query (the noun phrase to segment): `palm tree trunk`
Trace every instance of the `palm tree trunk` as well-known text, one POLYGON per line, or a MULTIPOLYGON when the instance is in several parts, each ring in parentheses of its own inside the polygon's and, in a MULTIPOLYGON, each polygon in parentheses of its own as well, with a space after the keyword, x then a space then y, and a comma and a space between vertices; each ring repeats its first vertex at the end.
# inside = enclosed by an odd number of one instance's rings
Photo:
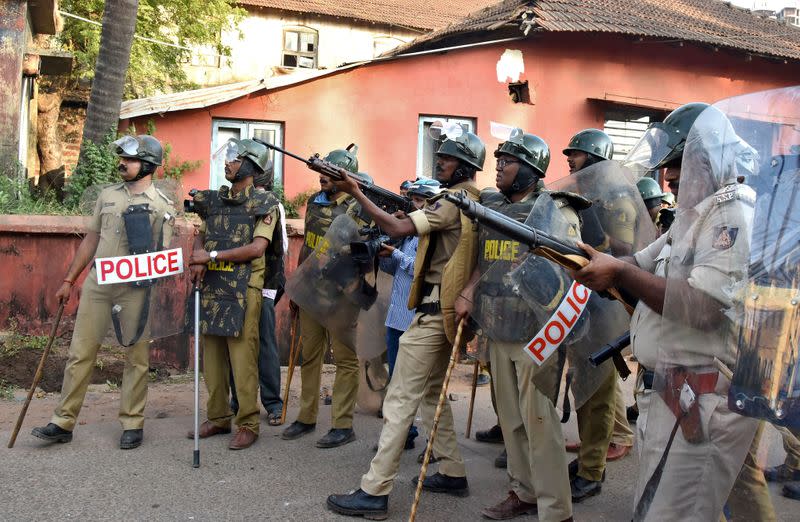
POLYGON ((129 63, 138 7, 138 0, 106 0, 104 11, 100 45, 83 134, 81 161, 83 156, 83 143, 89 141, 98 144, 111 132, 116 131, 127 71, 129 63))

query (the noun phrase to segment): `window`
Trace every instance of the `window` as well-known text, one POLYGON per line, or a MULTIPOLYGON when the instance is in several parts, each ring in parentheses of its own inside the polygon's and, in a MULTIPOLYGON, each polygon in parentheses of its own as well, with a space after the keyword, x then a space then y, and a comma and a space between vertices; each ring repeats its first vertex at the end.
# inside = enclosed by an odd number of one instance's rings
POLYGON ((282 65, 285 67, 308 68, 312 69, 317 67, 318 46, 318 31, 305 27, 294 27, 292 28, 285 28, 283 34, 283 42, 282 65))
MULTIPOLYGON (((218 150, 231 138, 241 139, 250 138, 256 138, 280 147, 283 145, 283 129, 281 123, 228 120, 213 120, 212 133, 212 139, 209 188, 215 190, 224 185, 231 185, 224 177, 224 157, 220 157, 215 160, 212 155, 218 150)), ((274 182, 282 184, 283 180, 283 154, 276 154, 274 150, 269 149, 269 157, 274 167, 274 182)))
POLYGON ((443 139, 435 140, 430 136, 429 131, 432 124, 438 121, 443 122, 458 123, 465 127, 469 132, 475 132, 476 124, 476 118, 470 118, 447 116, 420 116, 418 126, 417 178, 433 178, 433 169, 436 162, 436 152, 443 139))

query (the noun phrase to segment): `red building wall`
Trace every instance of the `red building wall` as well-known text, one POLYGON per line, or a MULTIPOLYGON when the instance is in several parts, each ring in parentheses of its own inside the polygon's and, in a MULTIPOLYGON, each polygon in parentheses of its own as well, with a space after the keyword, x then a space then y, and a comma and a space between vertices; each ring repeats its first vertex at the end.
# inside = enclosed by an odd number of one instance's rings
MULTIPOLYGON (((487 163, 479 182, 482 186, 494 184, 494 164, 490 154, 499 142, 488 133, 490 120, 518 126, 543 137, 550 145, 553 155, 547 178, 554 179, 568 174, 561 150, 575 132, 586 127, 603 127, 605 105, 589 99, 624 99, 635 105, 669 110, 690 100, 711 102, 740 94, 800 83, 800 68, 796 62, 784 63, 725 50, 718 51, 688 43, 683 46, 643 41, 607 34, 545 34, 523 40, 374 63, 268 93, 261 92, 208 108, 153 115, 157 136, 171 143, 175 154, 182 159, 202 159, 202 167, 184 177, 184 188, 207 188, 213 118, 275 121, 284 123, 284 142, 287 149, 303 155, 359 143, 360 170, 370 173, 378 184, 395 190, 402 180, 415 177, 419 115, 450 115, 476 118, 478 134, 487 144, 487 163), (506 48, 522 50, 532 104, 512 104, 505 85, 497 82, 495 65, 506 48)), ((288 158, 284 163, 284 184, 288 196, 316 186, 316 176, 299 163, 288 158)), ((145 117, 137 120, 137 128, 144 128, 145 117)))

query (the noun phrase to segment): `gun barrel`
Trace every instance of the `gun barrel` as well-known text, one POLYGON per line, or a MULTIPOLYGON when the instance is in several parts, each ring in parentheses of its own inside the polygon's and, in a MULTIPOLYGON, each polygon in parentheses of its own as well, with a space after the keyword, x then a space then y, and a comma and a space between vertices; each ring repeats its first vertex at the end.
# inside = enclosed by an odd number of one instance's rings
POLYGON ((630 330, 621 336, 605 345, 597 351, 593 353, 589 356, 589 360, 592 365, 596 367, 618 354, 630 344, 630 330))
POLYGON ((539 230, 517 221, 503 214, 488 208, 468 198, 464 198, 455 194, 446 194, 445 198, 458 207, 469 217, 489 227, 493 228, 515 240, 528 245, 530 248, 545 247, 567 255, 577 255, 586 258, 586 253, 574 246, 559 240, 539 230))
POLYGON ((287 156, 289 156, 310 166, 310 161, 300 156, 286 150, 278 146, 269 143, 265 141, 258 141, 267 147, 287 156))

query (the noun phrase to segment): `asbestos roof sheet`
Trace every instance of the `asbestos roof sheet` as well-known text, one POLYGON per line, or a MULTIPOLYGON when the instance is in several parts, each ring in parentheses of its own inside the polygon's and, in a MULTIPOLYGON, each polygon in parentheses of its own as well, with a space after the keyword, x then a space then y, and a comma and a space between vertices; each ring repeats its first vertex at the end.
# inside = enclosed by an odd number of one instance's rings
POLYGON ((239 98, 263 89, 269 90, 288 86, 331 74, 360 65, 356 63, 345 67, 327 70, 300 70, 288 75, 276 76, 264 79, 257 79, 205 88, 124 101, 121 106, 120 119, 134 118, 140 116, 207 107, 239 98))
POLYGON ((471 12, 493 4, 497 0, 328 0, 237 0, 238 5, 279 9, 293 12, 349 18, 368 22, 427 30, 439 28, 458 21, 471 12))
POLYGON ((603 32, 632 35, 659 39, 695 42, 778 58, 800 59, 800 29, 777 21, 757 17, 749 11, 717 0, 505 0, 473 13, 460 21, 422 36, 389 52, 388 56, 434 48, 443 40, 456 36, 495 31, 501 27, 523 27, 530 24, 531 31, 570 32, 603 32))

